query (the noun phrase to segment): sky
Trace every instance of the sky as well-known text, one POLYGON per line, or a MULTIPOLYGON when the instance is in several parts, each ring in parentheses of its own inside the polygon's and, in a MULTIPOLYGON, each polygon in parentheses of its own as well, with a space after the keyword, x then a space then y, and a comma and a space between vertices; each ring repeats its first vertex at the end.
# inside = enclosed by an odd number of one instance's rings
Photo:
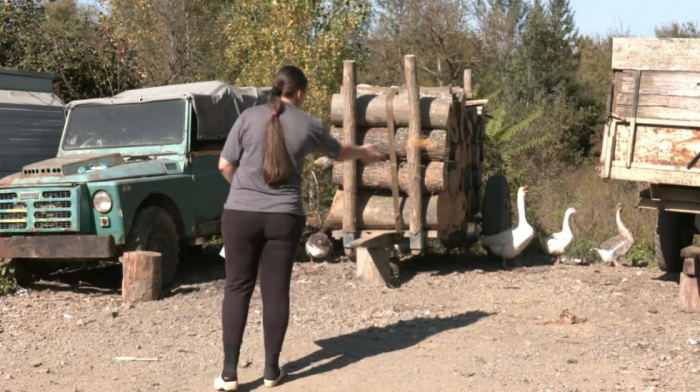
POLYGON ((604 34, 609 30, 613 30, 622 23, 625 27, 629 27, 631 34, 638 37, 654 37, 654 27, 664 23, 675 21, 682 22, 700 22, 700 0, 570 0, 572 7, 575 11, 575 18, 580 33, 586 35, 604 34))
MULTIPOLYGON (((661 24, 674 21, 683 22, 700 22, 700 0, 570 0, 571 5, 575 12, 576 22, 580 33, 584 35, 606 34, 608 30, 613 30, 621 24, 625 27, 630 29, 631 35, 639 37, 653 37, 655 27, 661 24)), ((96 0, 78 0, 82 3, 90 3, 96 0)))

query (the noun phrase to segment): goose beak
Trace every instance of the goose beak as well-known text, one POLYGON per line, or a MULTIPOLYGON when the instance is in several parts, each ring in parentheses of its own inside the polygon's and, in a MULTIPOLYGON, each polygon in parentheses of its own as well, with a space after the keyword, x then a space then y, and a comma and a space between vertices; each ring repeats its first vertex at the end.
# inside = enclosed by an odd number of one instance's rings
POLYGON ((528 187, 529 186, 524 186, 522 187, 524 194, 527 194, 529 192, 528 187))
POLYGON ((577 210, 573 210, 573 214, 578 214, 578 211, 577 210))

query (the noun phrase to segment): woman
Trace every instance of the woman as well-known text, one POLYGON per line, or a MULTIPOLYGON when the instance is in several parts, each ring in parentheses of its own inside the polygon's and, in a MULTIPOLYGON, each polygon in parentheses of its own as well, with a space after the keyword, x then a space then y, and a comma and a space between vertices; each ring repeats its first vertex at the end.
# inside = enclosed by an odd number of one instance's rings
POLYGON ((371 146, 356 146, 338 143, 319 121, 307 115, 300 110, 306 96, 307 79, 300 69, 288 65, 277 72, 268 105, 258 106, 244 111, 233 126, 221 155, 219 167, 223 175, 231 185, 230 193, 224 208, 222 232, 225 247, 226 277, 222 319, 224 352, 224 364, 222 373, 215 381, 215 389, 225 391, 237 390, 237 365, 251 297, 259 269, 263 309, 263 320, 265 351, 264 384, 274 388, 286 375, 279 365, 279 358, 289 320, 289 292, 293 263, 305 223, 301 192, 301 176, 306 155, 319 152, 337 160, 362 160, 369 163, 381 158, 371 146))

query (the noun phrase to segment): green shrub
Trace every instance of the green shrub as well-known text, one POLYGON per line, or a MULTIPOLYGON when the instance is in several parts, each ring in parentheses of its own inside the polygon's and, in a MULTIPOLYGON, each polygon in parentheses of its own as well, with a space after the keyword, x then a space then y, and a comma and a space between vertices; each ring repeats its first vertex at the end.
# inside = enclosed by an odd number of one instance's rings
POLYGON ((13 293, 16 287, 16 281, 14 277, 14 269, 6 266, 1 268, 0 269, 0 295, 5 295, 13 293))

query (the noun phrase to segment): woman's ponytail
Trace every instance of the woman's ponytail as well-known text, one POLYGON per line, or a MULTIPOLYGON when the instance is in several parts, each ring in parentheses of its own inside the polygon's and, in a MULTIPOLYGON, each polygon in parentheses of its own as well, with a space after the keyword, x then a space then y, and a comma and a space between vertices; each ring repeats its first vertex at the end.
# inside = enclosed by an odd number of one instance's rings
POLYGON ((276 75, 274 84, 269 99, 269 105, 272 115, 268 125, 266 139, 266 147, 263 165, 263 178, 268 185, 278 185, 286 181, 290 174, 289 163, 289 155, 286 148, 285 137, 280 118, 285 109, 285 105, 281 97, 291 99, 300 91, 306 92, 308 84, 307 79, 301 70, 292 66, 285 66, 276 75))
POLYGON ((281 124, 280 117, 284 110, 284 104, 281 99, 282 94, 282 90, 275 86, 272 90, 269 100, 269 105, 272 112, 271 118, 268 124, 266 142, 266 148, 263 165, 263 175, 265 182, 269 185, 278 184, 286 179, 289 175, 289 167, 288 156, 284 134, 281 124))

